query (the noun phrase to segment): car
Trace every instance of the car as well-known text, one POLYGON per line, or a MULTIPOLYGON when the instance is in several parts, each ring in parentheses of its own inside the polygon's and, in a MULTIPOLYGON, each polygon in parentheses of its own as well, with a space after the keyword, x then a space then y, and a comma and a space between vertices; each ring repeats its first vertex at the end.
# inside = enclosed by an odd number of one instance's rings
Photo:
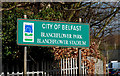
POLYGON ((120 76, 120 69, 117 69, 117 70, 114 74, 118 76, 120 76))
POLYGON ((116 74, 117 70, 118 69, 112 69, 114 68, 110 69, 109 70, 109 76, 115 76, 117 73, 116 74))

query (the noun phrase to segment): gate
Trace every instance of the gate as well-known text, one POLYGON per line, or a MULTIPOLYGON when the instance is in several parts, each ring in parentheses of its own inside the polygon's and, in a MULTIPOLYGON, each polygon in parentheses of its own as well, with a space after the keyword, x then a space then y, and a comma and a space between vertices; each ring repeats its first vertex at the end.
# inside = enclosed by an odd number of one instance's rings
POLYGON ((61 76, 64 75, 77 75, 77 69, 78 71, 77 62, 77 58, 68 58, 66 59, 61 59, 61 76))

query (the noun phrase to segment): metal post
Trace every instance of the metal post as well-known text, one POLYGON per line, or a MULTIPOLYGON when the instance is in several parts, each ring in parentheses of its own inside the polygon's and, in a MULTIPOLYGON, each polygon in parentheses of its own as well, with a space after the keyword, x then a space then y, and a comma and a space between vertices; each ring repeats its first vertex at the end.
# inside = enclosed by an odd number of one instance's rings
POLYGON ((79 76, 80 76, 81 72, 81 49, 79 49, 79 76))
MULTIPOLYGON (((81 49, 79 47, 78 52, 79 59, 78 57, 79 61, 79 76, 80 76, 81 72, 81 49)), ((81 22, 81 18, 79 18, 79 22, 81 22)))
MULTIPOLYGON (((27 76, 27 47, 25 45, 24 50, 24 76, 27 76)), ((25 20, 27 17, 27 15, 24 15, 25 20)))
POLYGON ((27 47, 25 45, 24 50, 24 76, 26 76, 27 72, 27 47))

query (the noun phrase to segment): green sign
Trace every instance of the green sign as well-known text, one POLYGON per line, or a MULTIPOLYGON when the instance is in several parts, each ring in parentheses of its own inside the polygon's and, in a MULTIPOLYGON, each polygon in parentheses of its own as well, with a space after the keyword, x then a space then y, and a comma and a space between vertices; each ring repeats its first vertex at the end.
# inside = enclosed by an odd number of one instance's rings
POLYGON ((89 25, 84 23, 72 23, 64 22, 48 21, 35 20, 23 19, 18 19, 17 22, 17 44, 20 45, 26 45, 43 46, 55 46, 72 47, 89 47, 89 25))

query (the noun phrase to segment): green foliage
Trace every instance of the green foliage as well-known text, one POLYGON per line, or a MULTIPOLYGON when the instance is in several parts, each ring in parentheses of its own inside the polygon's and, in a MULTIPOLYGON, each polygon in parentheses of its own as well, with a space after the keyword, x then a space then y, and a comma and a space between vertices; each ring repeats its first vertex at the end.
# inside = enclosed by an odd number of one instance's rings
POLYGON ((37 13, 39 14, 34 15, 30 15, 29 18, 32 19, 36 19, 49 20, 61 20, 59 19, 63 16, 62 15, 60 11, 56 11, 52 8, 48 8, 44 10, 41 10, 37 13))
MULTIPOLYGON (((3 61, 8 61, 6 62, 13 60, 17 60, 15 59, 19 60, 23 59, 23 53, 24 47, 22 46, 18 46, 16 43, 16 32, 17 26, 16 28, 17 24, 17 18, 23 18, 24 14, 26 14, 29 20, 30 19, 35 19, 50 20, 59 20, 62 16, 62 14, 58 11, 56 11, 52 8, 50 8, 44 9, 40 11, 36 14, 34 14, 33 10, 32 12, 30 7, 32 6, 27 6, 28 11, 27 9, 26 11, 26 8, 22 7, 24 8, 20 8, 16 7, 12 9, 8 10, 4 10, 2 13, 2 31, 3 29, 2 35, 3 33, 2 38, 2 44, 3 52, 2 50, 3 54, 3 61)), ((38 47, 30 46, 32 47, 28 47, 29 49, 28 48, 28 53, 29 55, 27 56, 31 55, 35 60, 39 59, 44 58, 48 59, 53 58, 52 51, 52 49, 51 48, 43 47, 38 47)), ((3 3, 3 8, 9 8, 14 6, 18 3, 3 3)))
MULTIPOLYGON (((23 14, 23 12, 20 13, 16 11, 16 8, 13 9, 8 11, 3 11, 2 14, 2 47, 3 57, 3 61, 4 59, 7 60, 11 60, 15 59, 17 55, 16 54, 16 50, 18 53, 18 47, 16 43, 16 31, 17 27, 16 29, 17 22, 15 21, 17 21, 17 17, 21 17, 23 14)), ((3 3, 3 8, 8 8, 13 6, 17 4, 13 3, 3 3)))

